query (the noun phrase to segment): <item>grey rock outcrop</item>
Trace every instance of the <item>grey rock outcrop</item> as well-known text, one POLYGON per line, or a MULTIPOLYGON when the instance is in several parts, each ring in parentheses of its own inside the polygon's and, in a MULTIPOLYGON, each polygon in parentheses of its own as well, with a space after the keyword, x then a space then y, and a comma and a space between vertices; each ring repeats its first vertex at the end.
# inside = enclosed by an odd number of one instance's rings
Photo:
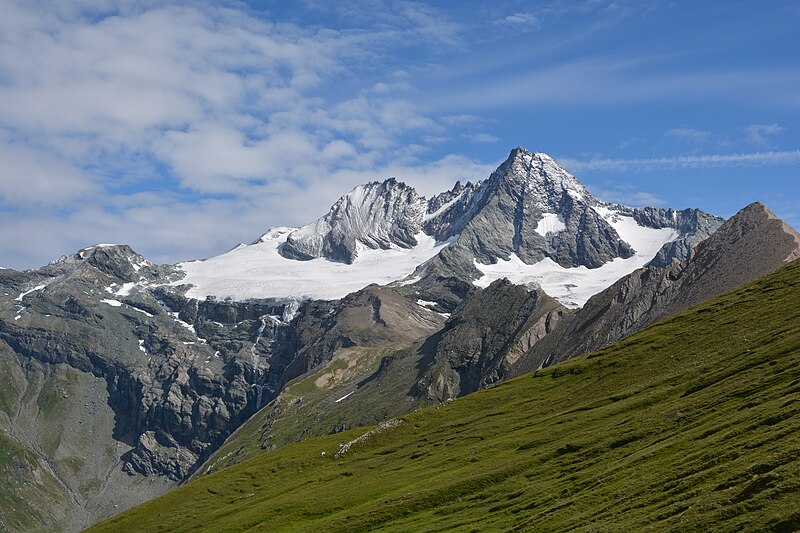
POLYGON ((538 289, 530 290, 501 278, 485 289, 474 291, 447 321, 443 329, 426 340, 419 350, 420 358, 417 380, 410 394, 435 403, 474 392, 506 378, 510 369, 523 354, 555 328, 556 324, 569 313, 567 309, 538 289))
POLYGON ((285 373, 296 350, 294 335, 285 319, 285 303, 196 301, 183 298, 180 289, 160 286, 181 276, 174 267, 153 265, 126 246, 93 246, 34 271, 0 270, 0 367, 5 368, 4 386, 8 392, 0 417, 0 431, 9 439, 43 460, 68 496, 54 506, 47 521, 54 530, 73 530, 158 494, 183 479, 241 423, 271 399, 290 376, 285 373), (127 490, 136 490, 141 497, 124 498, 127 490), (86 428, 92 428, 91 438, 87 440, 86 428))

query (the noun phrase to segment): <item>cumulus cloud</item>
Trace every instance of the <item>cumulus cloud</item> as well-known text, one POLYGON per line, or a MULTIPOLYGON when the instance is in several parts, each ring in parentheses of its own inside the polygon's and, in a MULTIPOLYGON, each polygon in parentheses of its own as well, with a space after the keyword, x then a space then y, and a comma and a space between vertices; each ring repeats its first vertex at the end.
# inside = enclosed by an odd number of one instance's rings
POLYGON ((239 240, 254 238, 270 224, 303 224, 322 214, 334 199, 360 182, 394 175, 424 189, 451 187, 456 178, 479 179, 488 173, 484 165, 462 156, 422 157, 427 148, 408 142, 412 136, 434 142, 447 136, 454 123, 431 116, 405 97, 413 91, 408 74, 398 70, 375 82, 375 58, 397 46, 459 46, 461 27, 427 6, 406 2, 368 15, 381 21, 371 30, 337 30, 293 25, 250 12, 239 3, 90 0, 19 2, 0 0, 0 30, 7 53, 0 54, 0 214, 0 262, 7 266, 34 266, 93 242, 126 242, 156 260, 171 261, 222 251, 239 240), (356 88, 340 93, 334 90, 343 79, 356 88), (361 71, 371 72, 371 80, 358 87, 361 71))

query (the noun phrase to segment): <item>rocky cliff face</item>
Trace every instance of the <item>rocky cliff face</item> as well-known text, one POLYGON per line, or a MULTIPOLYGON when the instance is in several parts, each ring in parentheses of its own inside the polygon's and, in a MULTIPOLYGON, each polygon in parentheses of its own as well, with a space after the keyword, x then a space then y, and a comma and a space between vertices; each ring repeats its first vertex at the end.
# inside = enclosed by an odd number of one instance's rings
POLYGON ((290 328, 285 303, 196 301, 183 298, 179 289, 159 286, 179 275, 174 268, 151 264, 125 246, 94 246, 36 271, 0 270, 0 354, 6 373, 2 430, 17 445, 37 453, 70 496, 57 510, 54 530, 75 529, 141 500, 123 497, 128 489, 149 497, 186 477, 237 426, 272 398, 291 375, 290 359, 296 356, 294 332, 290 328))
POLYGON ((281 252, 287 258, 305 260, 322 257, 334 261, 352 263, 358 255, 358 248, 387 249, 394 245, 403 248, 411 248, 417 244, 416 236, 422 229, 422 218, 426 208, 426 201, 418 195, 414 189, 393 179, 382 182, 374 182, 359 186, 336 202, 325 216, 313 223, 296 230, 290 234, 281 252))
POLYGON ((429 402, 438 403, 482 389, 506 378, 511 367, 528 350, 551 331, 569 311, 540 290, 529 290, 505 280, 497 280, 485 289, 473 292, 447 321, 443 329, 426 340, 419 350, 421 358, 417 380, 410 392, 412 396, 425 399, 429 402))
POLYGON ((517 375, 604 347, 664 318, 774 271, 787 262, 800 257, 800 234, 777 218, 772 211, 761 203, 755 203, 746 207, 722 225, 711 237, 697 245, 686 260, 673 260, 666 268, 654 265, 639 270, 621 279, 611 287, 591 298, 583 308, 557 326, 554 332, 533 347, 517 365, 514 371, 517 375))

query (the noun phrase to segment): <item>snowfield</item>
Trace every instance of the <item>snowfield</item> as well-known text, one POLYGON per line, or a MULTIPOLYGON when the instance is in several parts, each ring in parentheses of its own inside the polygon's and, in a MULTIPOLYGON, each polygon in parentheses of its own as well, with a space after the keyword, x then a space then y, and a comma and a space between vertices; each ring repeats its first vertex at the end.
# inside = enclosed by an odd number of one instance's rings
MULTIPOLYGON (((632 246, 636 252, 633 256, 627 259, 617 258, 595 269, 585 267, 565 268, 548 258, 531 265, 526 264, 518 256, 513 255, 507 260, 499 259, 496 264, 486 265, 475 260, 474 264, 483 275, 472 283, 479 287, 487 287, 494 281, 505 277, 515 284, 534 284, 540 286, 543 291, 569 308, 578 308, 583 306, 589 298, 607 288, 621 278, 646 265, 657 253, 663 245, 679 237, 679 232, 672 228, 655 229, 641 226, 631 217, 622 215, 608 208, 594 207, 596 211, 613 226, 621 238, 632 246)), ((554 227, 550 221, 548 229, 554 227)))
POLYGON ((224 254, 205 260, 182 263, 178 266, 186 273, 186 277, 172 285, 193 284, 186 296, 203 300, 207 296, 214 296, 220 299, 230 298, 236 300, 271 298, 290 300, 321 299, 338 299, 372 284, 385 285, 404 278, 413 272, 417 266, 431 258, 453 241, 437 242, 434 238, 422 233, 415 235, 419 245, 411 249, 393 248, 386 250, 375 250, 359 246, 357 259, 351 265, 334 262, 321 258, 305 261, 284 258, 278 252, 279 246, 285 241, 294 228, 272 228, 257 243, 238 247, 224 254))
POLYGON ((551 213, 546 213, 538 223, 535 230, 540 236, 545 236, 549 233, 556 233, 566 229, 563 219, 560 215, 551 213))

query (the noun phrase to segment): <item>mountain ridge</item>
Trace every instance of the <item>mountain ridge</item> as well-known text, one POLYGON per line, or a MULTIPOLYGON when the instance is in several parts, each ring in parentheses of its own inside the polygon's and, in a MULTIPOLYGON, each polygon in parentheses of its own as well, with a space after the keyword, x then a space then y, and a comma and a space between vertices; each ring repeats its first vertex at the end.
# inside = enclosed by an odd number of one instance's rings
MULTIPOLYGON (((339 298, 366 285, 357 283, 363 278, 385 285, 393 282, 412 283, 427 289, 427 297, 451 308, 458 303, 458 296, 447 293, 446 286, 454 279, 473 282, 485 276, 489 266, 514 258, 531 267, 551 259, 555 265, 544 268, 546 276, 559 269, 600 268, 617 259, 632 259, 618 272, 607 273, 599 289, 647 262, 668 263, 674 257, 684 258, 693 245, 710 235, 723 220, 694 209, 633 208, 598 200, 573 176, 547 155, 517 147, 489 178, 478 182, 456 183, 453 188, 426 200, 411 187, 394 178, 360 185, 339 199, 324 216, 300 228, 271 228, 256 242, 202 262, 189 262, 178 265, 187 274, 183 282, 191 286, 191 297, 245 298, 339 298), (652 255, 639 257, 637 247, 620 237, 618 219, 660 240, 652 255), (284 281, 283 288, 269 285, 277 277, 284 281), (377 269, 386 274, 381 279, 374 276, 377 269)), ((576 297, 562 294, 563 290, 551 295, 573 306, 581 306, 587 295, 576 297)))
POLYGON ((800 340, 796 325, 800 306, 800 262, 796 261, 773 273, 648 328, 611 347, 436 407, 412 413, 370 429, 364 428, 304 441, 193 481, 179 489, 92 528, 92 533, 134 526, 167 530, 246 528, 342 531, 381 529, 390 531, 501 530, 593 531, 600 527, 616 530, 707 530, 710 524, 718 531, 793 531, 800 526, 797 485, 798 413, 797 369, 800 340))
POLYGON ((54 529, 73 530, 128 505, 121 495, 133 489, 143 498, 160 492, 195 472, 242 459, 228 448, 236 443, 229 435, 256 432, 247 450, 273 449, 314 434, 344 431, 356 425, 371 424, 504 381, 525 354, 550 337, 583 301, 638 265, 688 253, 687 248, 714 230, 722 220, 700 211, 626 207, 597 200, 551 158, 519 148, 488 180, 461 184, 424 202, 410 187, 393 179, 362 186, 365 205, 344 200, 325 223, 309 233, 322 252, 329 233, 330 251, 353 249, 352 264, 320 257, 302 261, 283 257, 281 247, 298 228, 270 228, 257 241, 208 260, 174 265, 154 265, 125 245, 95 245, 31 271, 0 270, 0 367, 13 385, 0 406, 0 431, 59 475, 66 490, 64 499, 47 512, 54 529), (71 471, 77 447, 86 446, 79 422, 98 417, 98 433, 84 467, 71 471), (582 293, 556 292, 573 283, 576 272, 578 283, 592 282, 582 293), (230 283, 213 290, 196 282, 198 272, 210 280, 230 283), (578 252, 580 239, 596 237, 596 247, 578 252), (509 284, 501 268, 510 266, 522 273, 509 284), (558 265, 559 253, 565 264, 604 262, 595 268, 558 265), (544 187, 553 194, 537 203, 535 189, 544 187), (373 234, 367 233, 375 217, 384 220, 373 234), (545 277, 526 269, 546 268, 545 277))
POLYGON ((748 281, 768 274, 800 256, 800 234, 782 221, 764 204, 756 202, 745 207, 727 221, 713 234, 694 248, 687 259, 673 261, 668 267, 648 266, 620 279, 614 285, 590 298, 585 306, 559 325, 551 335, 535 346, 523 357, 512 374, 519 375, 601 348, 659 320, 707 300, 748 281))

